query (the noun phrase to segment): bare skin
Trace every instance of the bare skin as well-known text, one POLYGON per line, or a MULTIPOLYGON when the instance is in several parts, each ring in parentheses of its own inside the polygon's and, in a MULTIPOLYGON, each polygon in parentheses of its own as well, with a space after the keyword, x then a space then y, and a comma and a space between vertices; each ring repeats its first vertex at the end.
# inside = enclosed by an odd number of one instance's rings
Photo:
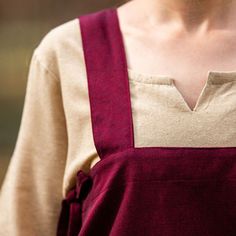
POLYGON ((128 68, 143 74, 161 74, 174 78, 175 85, 191 109, 195 107, 198 98, 207 80, 208 71, 236 71, 236 1, 226 0, 133 0, 122 5, 117 8, 120 25, 125 45, 128 64, 128 68))

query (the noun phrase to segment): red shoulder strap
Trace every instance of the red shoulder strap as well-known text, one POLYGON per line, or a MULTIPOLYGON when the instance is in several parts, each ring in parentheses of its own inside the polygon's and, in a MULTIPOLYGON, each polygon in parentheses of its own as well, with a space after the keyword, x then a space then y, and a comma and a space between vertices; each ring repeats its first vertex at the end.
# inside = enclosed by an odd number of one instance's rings
POLYGON ((96 149, 101 159, 113 153, 121 151, 127 148, 133 147, 134 143, 133 138, 133 131, 131 105, 129 84, 126 58, 122 36, 120 29, 116 8, 108 8, 100 11, 78 16, 79 20, 85 61, 87 74, 92 123, 93 135, 96 149))

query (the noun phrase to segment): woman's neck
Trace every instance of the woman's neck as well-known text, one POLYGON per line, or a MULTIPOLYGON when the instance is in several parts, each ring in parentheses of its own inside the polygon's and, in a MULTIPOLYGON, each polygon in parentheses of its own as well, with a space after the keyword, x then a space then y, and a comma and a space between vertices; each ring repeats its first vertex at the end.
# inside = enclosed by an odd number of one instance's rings
POLYGON ((236 11, 236 1, 230 0, 134 0, 140 6, 140 10, 144 12, 150 24, 154 25, 163 22, 173 22, 177 24, 183 28, 187 31, 192 31, 199 28, 199 26, 203 26, 204 30, 209 30, 213 28, 225 27, 228 23, 228 22, 232 23, 232 18, 236 19, 234 16, 236 11))

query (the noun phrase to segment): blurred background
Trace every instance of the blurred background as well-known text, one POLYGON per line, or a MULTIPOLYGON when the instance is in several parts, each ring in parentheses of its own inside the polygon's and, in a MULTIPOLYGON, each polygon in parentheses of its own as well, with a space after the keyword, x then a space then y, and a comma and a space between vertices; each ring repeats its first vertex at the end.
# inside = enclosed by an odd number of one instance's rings
POLYGON ((99 10, 107 7, 118 6, 126 1, 120 0, 102 0, 98 1, 94 0, 79 1, 71 0, 70 2, 63 0, 59 1, 53 0, 43 0, 39 1, 33 0, 12 1, 0 1, 0 89, 0 174, 0 189, 15 145, 20 124, 23 106, 30 60, 34 49, 39 43, 45 34, 51 29, 82 14, 99 10))

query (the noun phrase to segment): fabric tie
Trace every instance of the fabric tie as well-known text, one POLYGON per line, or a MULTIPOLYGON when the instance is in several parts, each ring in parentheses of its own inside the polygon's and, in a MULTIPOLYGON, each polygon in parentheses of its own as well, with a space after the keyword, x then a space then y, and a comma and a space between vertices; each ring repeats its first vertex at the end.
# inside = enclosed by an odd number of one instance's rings
POLYGON ((82 206, 82 202, 86 196, 91 186, 92 180, 90 176, 86 174, 81 170, 79 170, 77 174, 77 177, 76 186, 68 192, 66 198, 62 200, 61 209, 57 230, 57 236, 78 236, 78 234, 80 230, 82 222, 81 213, 82 206))

